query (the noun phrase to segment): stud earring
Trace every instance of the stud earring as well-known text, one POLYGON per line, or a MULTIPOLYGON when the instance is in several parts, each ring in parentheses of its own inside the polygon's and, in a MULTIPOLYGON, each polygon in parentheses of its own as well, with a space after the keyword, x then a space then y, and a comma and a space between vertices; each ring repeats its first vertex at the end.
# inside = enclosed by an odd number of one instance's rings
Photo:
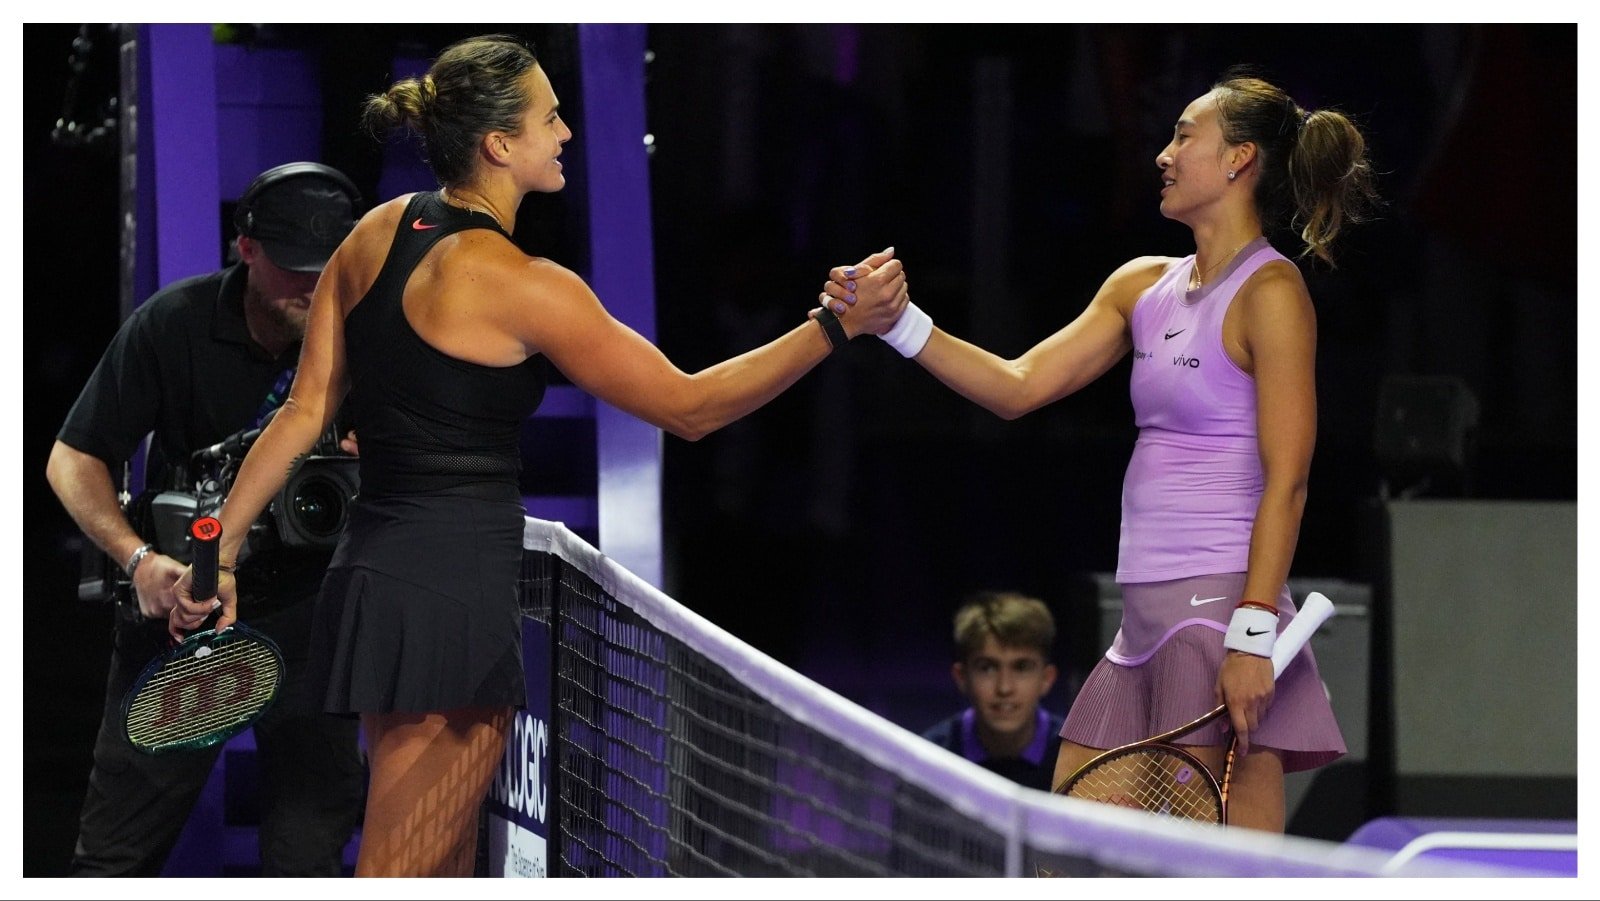
POLYGON ((1235 179, 1236 175, 1235 171, 1230 170, 1227 175, 1227 177, 1230 181, 1235 179))

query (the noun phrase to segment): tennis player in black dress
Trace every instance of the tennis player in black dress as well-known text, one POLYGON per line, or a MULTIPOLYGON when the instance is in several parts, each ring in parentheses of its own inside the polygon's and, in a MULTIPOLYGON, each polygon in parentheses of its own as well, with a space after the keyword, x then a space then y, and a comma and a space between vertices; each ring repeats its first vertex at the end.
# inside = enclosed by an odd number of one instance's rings
MULTIPOLYGON (((421 132, 441 190, 397 198, 368 213, 332 258, 315 291, 305 346, 290 398, 252 449, 222 510, 224 571, 234 560, 247 529, 347 396, 359 434, 362 488, 319 598, 312 657, 327 711, 361 715, 372 771, 357 875, 470 874, 474 857, 478 808, 500 759, 512 710, 523 700, 516 593, 523 517, 518 487, 519 424, 536 408, 544 388, 535 356, 544 356, 582 390, 690 441, 763 406, 855 334, 887 330, 909 298, 900 265, 887 251, 862 260, 873 272, 858 283, 848 329, 832 316, 806 321, 768 344, 690 376, 676 368, 652 344, 610 316, 582 279, 555 263, 523 254, 507 237, 523 194, 563 188, 562 147, 571 138, 548 80, 528 45, 495 35, 447 47, 423 78, 403 80, 369 101, 366 117, 374 127, 408 126, 421 132)), ((215 602, 189 597, 186 574, 170 622, 174 632, 198 626, 215 602)), ((230 574, 220 575, 221 628, 240 616, 230 574)))

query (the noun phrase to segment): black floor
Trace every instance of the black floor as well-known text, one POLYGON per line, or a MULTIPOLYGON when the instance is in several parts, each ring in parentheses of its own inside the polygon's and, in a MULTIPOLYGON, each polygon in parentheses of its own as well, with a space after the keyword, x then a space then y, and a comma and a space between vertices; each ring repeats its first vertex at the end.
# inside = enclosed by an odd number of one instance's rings
POLYGON ((25 641, 25 663, 22 759, 23 773, 23 876, 65 876, 76 835, 76 823, 91 766, 92 748, 101 709, 110 651, 108 611, 74 602, 48 641, 25 641))

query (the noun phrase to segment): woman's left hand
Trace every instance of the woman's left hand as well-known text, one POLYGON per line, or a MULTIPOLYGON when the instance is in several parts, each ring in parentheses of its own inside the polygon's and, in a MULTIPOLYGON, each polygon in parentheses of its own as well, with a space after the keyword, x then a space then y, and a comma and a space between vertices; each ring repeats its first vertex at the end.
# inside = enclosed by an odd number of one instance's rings
POLYGON ((189 631, 199 628, 213 612, 221 608, 222 612, 213 628, 220 633, 236 620, 237 588, 234 575, 226 570, 217 573, 217 592, 214 598, 194 598, 191 594, 194 576, 192 565, 183 574, 174 586, 175 604, 169 612, 169 635, 176 641, 182 641, 189 631))
POLYGON ((1237 754, 1242 757, 1248 752, 1250 735, 1257 727, 1271 705, 1274 693, 1273 665, 1270 658, 1229 650, 1221 666, 1215 690, 1216 702, 1226 704, 1231 724, 1238 739, 1237 754))

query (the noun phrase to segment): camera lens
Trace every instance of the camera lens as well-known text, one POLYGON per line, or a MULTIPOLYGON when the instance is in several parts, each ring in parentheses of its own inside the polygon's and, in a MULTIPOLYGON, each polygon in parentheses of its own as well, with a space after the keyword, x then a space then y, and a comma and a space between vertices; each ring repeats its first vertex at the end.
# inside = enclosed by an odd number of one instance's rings
POLYGON ((302 482, 294 496, 292 506, 296 523, 309 534, 318 537, 330 537, 338 534, 345 518, 345 500, 335 482, 322 478, 312 478, 302 482))

